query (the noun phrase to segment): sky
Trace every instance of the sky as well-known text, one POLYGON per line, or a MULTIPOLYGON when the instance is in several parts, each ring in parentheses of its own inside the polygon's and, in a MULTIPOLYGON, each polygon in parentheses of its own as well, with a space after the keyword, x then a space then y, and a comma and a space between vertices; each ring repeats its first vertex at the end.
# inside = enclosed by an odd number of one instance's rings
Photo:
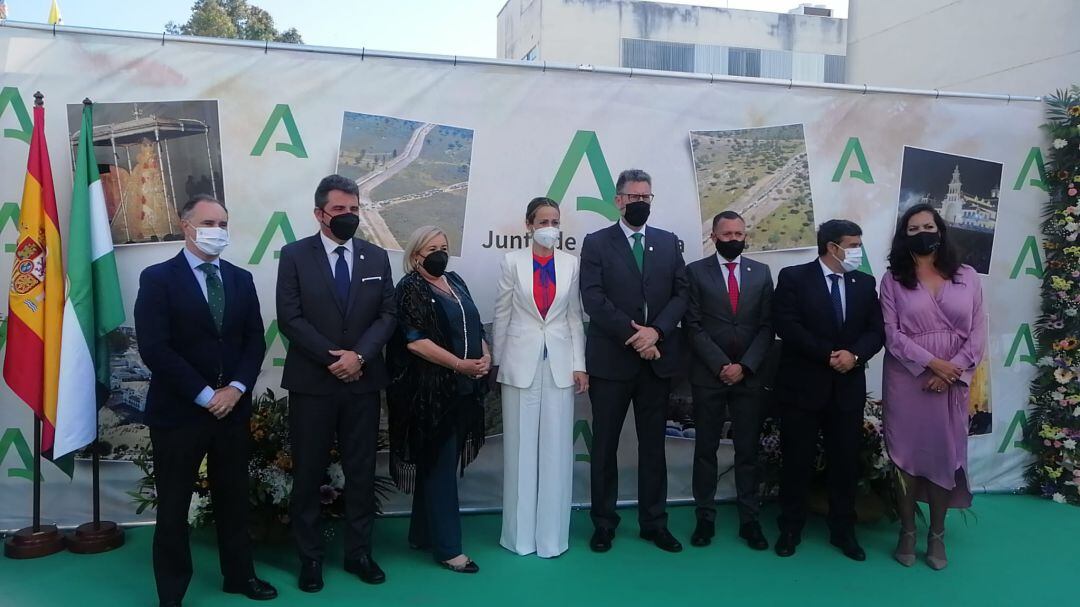
MULTIPOLYGON (((497 15, 507 0, 248 0, 271 13, 279 30, 297 27, 306 43, 314 45, 481 57, 495 57, 496 51, 497 15)), ((130 0, 58 0, 65 25, 129 31, 160 32, 168 21, 182 23, 187 20, 193 0, 156 0, 137 2, 130 0)), ((786 12, 804 0, 669 0, 668 3, 786 12)), ((9 20, 36 22, 46 22, 52 0, 6 0, 9 20)), ((835 17, 847 17, 847 0, 811 0, 815 4, 823 4, 833 9, 835 17)))

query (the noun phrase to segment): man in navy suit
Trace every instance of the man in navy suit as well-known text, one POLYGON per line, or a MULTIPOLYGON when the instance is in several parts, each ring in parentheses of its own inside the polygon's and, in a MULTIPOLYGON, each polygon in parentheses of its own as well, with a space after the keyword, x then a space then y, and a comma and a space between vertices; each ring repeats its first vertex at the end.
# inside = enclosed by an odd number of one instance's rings
POLYGON ((609 551, 620 519, 616 511, 618 492, 618 442, 629 406, 633 402, 638 442, 638 488, 640 536, 668 552, 678 552, 683 548, 668 530, 666 509, 667 475, 665 453, 666 410, 672 379, 686 366, 679 324, 687 308, 687 283, 685 266, 677 237, 672 233, 646 225, 653 200, 650 176, 642 170, 624 170, 617 179, 615 203, 623 217, 618 223, 585 236, 581 251, 580 287, 584 309, 590 318, 586 341, 586 367, 591 379, 589 391, 593 415, 593 444, 591 452, 591 516, 596 529, 589 544, 595 552, 609 551))
POLYGON ((848 220, 832 220, 820 225, 817 236, 819 257, 806 264, 784 268, 780 272, 773 302, 773 324, 782 342, 780 363, 775 385, 781 409, 781 442, 783 458, 780 497, 782 512, 779 521, 781 535, 774 547, 778 556, 794 555, 806 518, 806 496, 814 468, 819 430, 824 436, 831 542, 852 560, 865 561, 865 553, 856 540, 854 531, 858 457, 866 394, 865 365, 884 345, 884 325, 873 276, 857 270, 862 262, 861 227, 848 220))
POLYGON ((335 436, 345 477, 345 569, 371 585, 385 582, 385 574, 371 555, 372 530, 376 512, 374 486, 376 451, 380 414, 380 392, 389 382, 382 350, 395 330, 396 303, 387 251, 354 235, 360 223, 359 191, 355 182, 337 174, 322 178, 314 193, 314 217, 321 227, 318 233, 285 246, 280 255, 277 284, 277 317, 282 332, 289 341, 281 385, 290 393, 290 432, 293 460, 292 526, 301 562, 298 585, 304 592, 317 592, 323 588, 322 565, 325 544, 318 528, 321 493, 335 436))
POLYGON ((193 573, 188 535, 188 511, 199 467, 206 457, 224 591, 263 601, 277 596, 275 588, 255 576, 248 532, 248 493, 249 423, 253 390, 266 351, 258 297, 250 273, 218 258, 228 242, 228 215, 225 206, 210 196, 198 195, 183 206, 179 213, 186 246, 176 257, 143 270, 134 311, 135 327, 140 355, 152 374, 146 401, 146 419, 150 429, 158 504, 153 546, 153 563, 160 603, 164 606, 179 606, 193 573))

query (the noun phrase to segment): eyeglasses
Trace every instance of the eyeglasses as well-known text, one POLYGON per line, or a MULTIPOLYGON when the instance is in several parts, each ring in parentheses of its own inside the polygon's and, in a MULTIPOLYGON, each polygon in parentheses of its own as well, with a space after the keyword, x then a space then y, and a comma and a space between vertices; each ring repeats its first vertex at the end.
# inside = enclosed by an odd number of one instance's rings
POLYGON ((630 202, 637 202, 642 201, 650 203, 654 200, 654 194, 635 194, 617 193, 620 195, 626 196, 630 202))

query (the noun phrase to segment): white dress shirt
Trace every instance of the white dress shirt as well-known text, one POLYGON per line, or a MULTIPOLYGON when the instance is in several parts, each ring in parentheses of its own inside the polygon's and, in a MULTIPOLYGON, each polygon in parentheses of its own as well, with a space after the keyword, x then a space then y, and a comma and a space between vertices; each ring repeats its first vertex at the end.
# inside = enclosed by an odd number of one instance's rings
POLYGON ((717 252, 716 256, 721 266, 725 288, 728 284, 730 272, 727 265, 732 263, 735 264, 733 270, 735 274, 736 284, 738 285, 741 293, 741 255, 730 261, 718 253, 717 252))
MULTIPOLYGON (((205 271, 198 267, 205 262, 193 254, 186 246, 183 250, 185 257, 193 273, 205 299, 208 299, 207 284, 207 276, 205 271)), ((195 403, 202 407, 206 407, 213 396, 215 391, 210 386, 206 386, 195 398, 195 403)), ((228 384, 238 389, 242 394, 246 392, 248 388, 242 383, 237 381, 233 381, 228 384)), ((222 280, 220 271, 221 267, 219 258, 214 258, 210 263, 218 268, 218 272, 219 280, 222 280)), ((222 284, 223 292, 224 288, 222 284)))
POLYGON ((641 242, 643 247, 645 246, 645 236, 646 226, 644 225, 635 231, 627 225, 625 221, 621 220, 620 219, 619 224, 627 239, 631 249, 633 249, 634 241, 634 234, 642 234, 641 242))
POLYGON ((828 277, 833 274, 838 274, 840 277, 838 281, 841 302, 844 320, 846 320, 846 286, 844 272, 835 272, 819 259, 819 263, 824 273, 824 279, 826 286, 826 290, 830 295, 831 300, 832 279, 828 277))
POLYGON ((334 276, 338 257, 338 255, 335 251, 340 245, 346 248, 345 256, 350 278, 351 277, 353 268, 353 243, 352 239, 348 239, 345 243, 339 244, 335 242, 320 231, 320 237, 326 253, 332 276, 334 276))

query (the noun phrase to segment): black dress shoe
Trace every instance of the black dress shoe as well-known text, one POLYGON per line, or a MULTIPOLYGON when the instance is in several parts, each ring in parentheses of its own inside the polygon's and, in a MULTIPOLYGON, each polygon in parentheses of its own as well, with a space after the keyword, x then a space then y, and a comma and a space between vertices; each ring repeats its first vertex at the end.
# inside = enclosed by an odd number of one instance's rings
POLYGON ((313 593, 322 590, 324 586, 322 572, 322 567, 321 562, 313 560, 308 560, 302 562, 298 580, 298 585, 299 589, 305 592, 313 593))
POLYGON ((740 527, 739 536, 747 542, 748 546, 755 550, 766 550, 768 547, 768 542, 763 533, 760 524, 755 521, 751 521, 742 524, 740 527))
POLYGON ((683 549, 681 543, 671 534, 667 528, 662 528, 651 530, 641 530, 640 535, 641 538, 652 542, 658 547, 668 552, 679 552, 683 549))
POLYGON ((370 584, 380 584, 386 581, 386 576, 384 572, 374 560, 369 556, 364 556, 359 559, 346 561, 344 567, 347 572, 355 574, 364 582, 370 584))
POLYGON ((699 519, 690 540, 691 546, 700 547, 708 546, 715 534, 715 525, 714 521, 699 519))
POLYGON ((866 560, 866 555, 864 550, 858 543, 854 534, 844 534, 842 535, 833 535, 830 539, 831 544, 841 549, 844 555, 853 560, 862 562, 866 560))
POLYGON ((242 594, 252 600, 268 600, 276 598, 278 595, 277 590, 269 583, 254 577, 243 581, 226 581, 223 586, 223 591, 232 594, 242 594))
POLYGON ((795 554, 797 545, 801 542, 801 536, 792 532, 781 532, 774 549, 777 555, 783 557, 789 557, 795 554))
POLYGON ((590 540, 590 547, 592 551, 601 553, 609 551, 611 549, 615 533, 613 529, 603 528, 596 528, 590 540))

